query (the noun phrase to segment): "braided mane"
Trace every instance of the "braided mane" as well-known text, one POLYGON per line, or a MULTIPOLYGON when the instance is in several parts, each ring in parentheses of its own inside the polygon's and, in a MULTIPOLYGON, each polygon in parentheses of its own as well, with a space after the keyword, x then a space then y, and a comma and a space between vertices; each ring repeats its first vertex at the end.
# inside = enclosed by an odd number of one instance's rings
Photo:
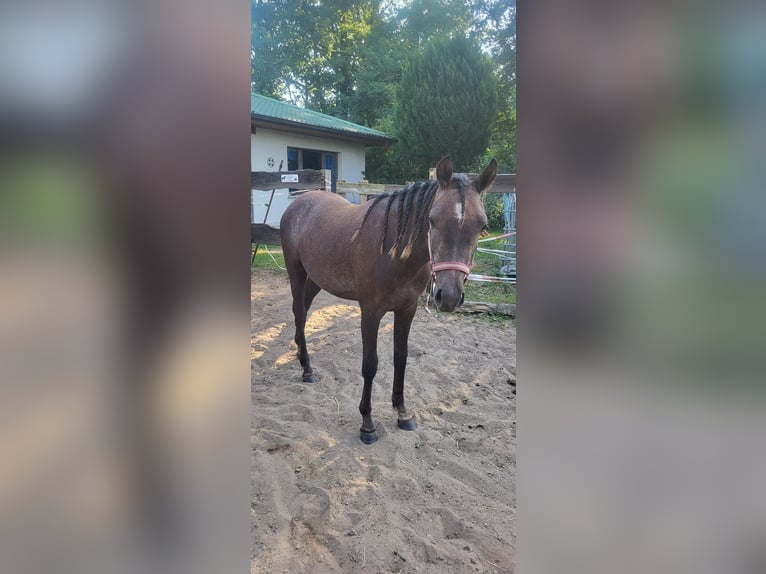
MULTIPOLYGON (((426 221, 439 186, 437 181, 431 180, 423 182, 418 182, 392 192, 383 193, 374 198, 363 219, 360 229, 364 226, 370 215, 379 203, 385 202, 385 209, 380 249, 382 254, 388 232, 388 221, 393 205, 397 203, 397 228, 395 241, 388 253, 393 258, 407 259, 411 253, 414 241, 419 235, 426 221)), ((465 210, 465 190, 468 180, 466 176, 461 174, 452 178, 452 182, 456 185, 459 195, 463 213, 465 210)))

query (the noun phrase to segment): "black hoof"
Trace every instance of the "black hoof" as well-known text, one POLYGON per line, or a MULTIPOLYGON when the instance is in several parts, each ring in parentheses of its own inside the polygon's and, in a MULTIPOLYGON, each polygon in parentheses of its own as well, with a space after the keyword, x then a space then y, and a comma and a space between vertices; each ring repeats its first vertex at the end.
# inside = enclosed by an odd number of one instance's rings
POLYGON ((311 374, 307 374, 309 375, 304 374, 302 377, 302 381, 305 383, 316 383, 315 375, 311 374))
POLYGON ((361 441, 365 444, 372 444, 378 440, 378 436, 376 431, 365 431, 360 428, 360 437, 361 441))
POLYGON ((397 420, 397 424, 400 429, 407 431, 413 431, 417 429, 417 424, 414 419, 411 418, 406 420, 397 420))

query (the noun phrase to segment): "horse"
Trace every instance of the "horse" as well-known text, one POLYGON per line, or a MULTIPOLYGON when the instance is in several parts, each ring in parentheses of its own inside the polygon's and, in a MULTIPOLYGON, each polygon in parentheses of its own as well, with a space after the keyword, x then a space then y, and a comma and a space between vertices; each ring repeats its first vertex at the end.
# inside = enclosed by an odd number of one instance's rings
POLYGON ((340 298, 358 301, 361 311, 363 393, 359 407, 362 420, 359 437, 364 444, 373 444, 378 438, 371 412, 372 384, 378 367, 377 340, 380 321, 387 312, 394 312, 394 370, 392 404, 397 413, 397 427, 407 431, 415 430, 417 425, 404 400, 404 379, 408 350, 408 337, 419 299, 430 281, 434 301, 439 312, 451 312, 464 301, 464 285, 471 270, 479 236, 487 227, 487 218, 482 201, 484 192, 491 188, 497 173, 497 162, 494 158, 476 179, 471 180, 464 174, 454 174, 451 158, 447 154, 437 163, 435 181, 419 182, 395 191, 379 195, 362 205, 355 205, 334 194, 319 190, 307 192, 292 201, 281 218, 280 229, 285 264, 289 277, 295 326, 295 339, 304 383, 316 382, 310 362, 304 330, 308 310, 319 291, 323 289, 340 298))

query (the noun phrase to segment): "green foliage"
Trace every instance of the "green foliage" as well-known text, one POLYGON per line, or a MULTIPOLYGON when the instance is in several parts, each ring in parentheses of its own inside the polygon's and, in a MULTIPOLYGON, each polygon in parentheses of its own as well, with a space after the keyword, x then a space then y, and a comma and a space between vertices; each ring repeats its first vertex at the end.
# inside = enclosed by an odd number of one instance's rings
POLYGON ((288 3, 275 0, 252 0, 251 81, 253 91, 272 97, 283 98, 302 106, 371 127, 392 109, 395 88, 401 76, 401 62, 407 49, 400 36, 398 20, 386 14, 382 0, 325 0, 320 3, 310 0, 295 0, 288 3))
POLYGON ((457 35, 465 35, 475 20, 470 5, 462 0, 412 0, 408 2, 403 2, 397 14, 397 18, 400 24, 402 42, 406 45, 408 53, 419 52, 425 44, 434 39, 442 37, 451 37, 457 35))
POLYGON ((477 171, 487 164, 492 158, 497 159, 500 173, 516 173, 516 115, 515 86, 511 86, 506 93, 503 93, 504 101, 493 125, 487 149, 480 161, 474 167, 473 171, 477 171))
POLYGON ((252 0, 251 83, 254 92, 281 99, 395 135, 401 142, 387 148, 368 148, 366 178, 374 182, 400 183, 427 178, 427 171, 444 151, 452 153, 457 169, 474 172, 496 156, 502 172, 515 171, 515 0, 396 0, 290 0, 252 0), (407 98, 397 94, 402 83, 405 63, 427 58, 426 52, 434 49, 434 43, 449 44, 448 38, 471 45, 466 61, 484 60, 466 76, 462 71, 466 63, 448 53, 437 78, 461 76, 455 83, 437 89, 420 77, 407 92, 407 98), (466 128, 491 101, 481 101, 477 107, 474 92, 465 106, 465 92, 480 87, 481 91, 497 82, 497 111, 488 122, 483 118, 472 132, 466 128), (432 123, 419 113, 417 124, 396 120, 396 116, 436 95, 442 100, 435 106, 424 105, 432 123), (479 85, 471 78, 489 65, 493 78, 479 85), (459 108, 457 116, 444 113, 459 108))
POLYGON ((504 90, 515 84, 516 30, 516 0, 477 0, 477 12, 476 19, 477 25, 481 30, 481 44, 487 47, 492 55, 498 79, 504 90))
POLYGON ((504 230, 504 219, 503 208, 504 210, 503 196, 500 194, 489 193, 485 195, 484 202, 485 210, 488 220, 488 226, 489 230, 496 231, 504 230))
POLYGON ((369 19, 370 29, 363 39, 356 43, 353 53, 349 52, 347 57, 354 62, 354 72, 344 90, 338 94, 339 106, 346 110, 348 120, 367 126, 375 127, 392 107, 395 88, 401 76, 401 47, 398 42, 397 22, 385 18, 380 10, 370 12, 369 19))
POLYGON ((318 89, 326 51, 325 41, 321 32, 323 18, 319 7, 309 0, 298 0, 288 3, 275 2, 268 0, 252 0, 251 65, 251 84, 254 91, 268 96, 281 97, 287 93, 293 101, 302 97, 304 104, 313 103, 306 97, 322 89, 318 89))
POLYGON ((428 43, 422 53, 415 54, 405 63, 400 84, 397 90, 393 118, 395 134, 400 139, 401 157, 405 162, 405 169, 434 165, 443 154, 450 153, 457 171, 466 171, 487 148, 492 124, 498 112, 498 93, 491 60, 482 54, 475 42, 460 36, 448 39, 439 38, 428 43))

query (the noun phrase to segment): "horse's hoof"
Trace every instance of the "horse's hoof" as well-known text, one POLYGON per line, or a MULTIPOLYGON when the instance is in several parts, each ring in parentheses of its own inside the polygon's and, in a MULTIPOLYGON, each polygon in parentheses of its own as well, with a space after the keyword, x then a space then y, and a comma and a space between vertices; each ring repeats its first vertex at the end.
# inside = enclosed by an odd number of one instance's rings
POLYGON ((360 428, 360 438, 363 443, 368 445, 373 443, 378 440, 378 436, 376 430, 370 431, 366 431, 360 428))
POLYGON ((413 418, 403 420, 397 420, 397 424, 400 429, 407 431, 413 431, 417 429, 417 424, 413 418))
POLYGON ((311 374, 304 374, 302 377, 302 381, 305 383, 316 383, 315 375, 311 374))

